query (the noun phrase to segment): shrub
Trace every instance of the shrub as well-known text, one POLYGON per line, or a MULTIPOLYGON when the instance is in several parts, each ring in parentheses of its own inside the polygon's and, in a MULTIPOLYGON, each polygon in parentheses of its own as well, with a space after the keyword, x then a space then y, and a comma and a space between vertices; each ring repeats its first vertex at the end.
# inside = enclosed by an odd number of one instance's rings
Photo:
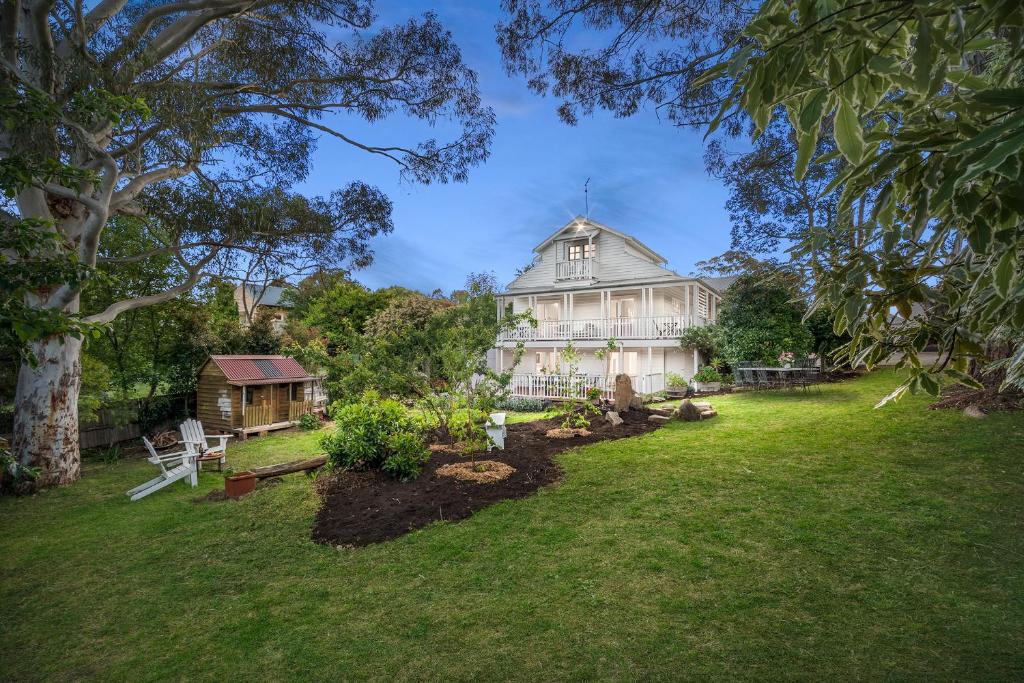
POLYGON ((705 383, 722 382, 722 376, 712 365, 705 365, 691 378, 696 382, 705 383))
POLYGON ((385 458, 381 468, 391 476, 402 481, 416 479, 429 458, 429 452, 424 447, 423 442, 419 434, 411 432, 389 434, 386 443, 389 453, 385 458))
POLYGON ((334 432, 322 436, 321 443, 332 466, 356 469, 379 469, 404 480, 416 478, 429 456, 416 422, 399 402, 381 398, 374 392, 365 392, 359 401, 345 405, 337 404, 331 405, 336 427, 334 432))
POLYGON ((666 382, 668 387, 675 389, 681 389, 687 387, 687 380, 681 375, 676 373, 670 372, 666 374, 666 382))
POLYGON ((299 420, 299 427, 304 430, 316 430, 322 428, 322 422, 319 416, 314 413, 304 413, 299 420))
POLYGON ((495 408, 501 410, 521 412, 540 412, 545 410, 545 402, 537 398, 511 396, 504 399, 498 400, 495 404, 495 408))

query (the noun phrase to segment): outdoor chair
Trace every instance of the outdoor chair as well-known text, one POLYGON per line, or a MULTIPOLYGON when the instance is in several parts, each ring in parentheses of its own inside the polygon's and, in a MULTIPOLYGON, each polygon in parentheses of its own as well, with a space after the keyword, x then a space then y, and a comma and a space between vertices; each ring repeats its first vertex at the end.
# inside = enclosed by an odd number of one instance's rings
POLYGON ((226 462, 226 443, 233 435, 211 434, 205 434, 201 423, 194 419, 188 419, 179 426, 183 443, 190 443, 199 451, 197 460, 200 471, 203 462, 217 461, 218 465, 218 471, 222 471, 226 462), (213 446, 209 445, 208 439, 218 439, 219 443, 213 446))
POLYGON ((198 454, 191 444, 186 444, 185 450, 161 455, 146 437, 141 438, 150 455, 148 461, 160 467, 160 475, 126 492, 131 501, 136 501, 179 480, 188 478, 192 487, 196 487, 198 483, 196 458, 198 454))
POLYGON ((775 389, 778 385, 776 381, 769 377, 769 371, 761 369, 757 369, 755 370, 757 381, 757 388, 762 389, 775 389))

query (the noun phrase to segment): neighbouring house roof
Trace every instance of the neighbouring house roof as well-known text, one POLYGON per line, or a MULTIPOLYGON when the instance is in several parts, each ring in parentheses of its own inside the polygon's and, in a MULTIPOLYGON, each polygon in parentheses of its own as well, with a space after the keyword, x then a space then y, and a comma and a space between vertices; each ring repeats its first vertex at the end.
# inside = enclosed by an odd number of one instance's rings
POLYGON ((282 301, 282 295, 290 288, 279 286, 246 284, 245 286, 245 297, 247 301, 252 302, 258 305, 283 307, 288 308, 292 307, 286 301, 282 301))
POLYGON ((315 380, 294 358, 276 355, 214 355, 209 358, 224 374, 229 384, 242 385, 267 384, 315 380))
POLYGON ((549 244, 565 232, 569 230, 579 230, 583 236, 595 229, 599 231, 605 231, 623 238, 627 244, 637 249, 656 261, 659 266, 668 263, 666 259, 631 235, 625 233, 582 216, 577 216, 557 230, 533 249, 538 254, 549 244))
POLYGON ((714 289, 721 294, 724 294, 727 289, 738 279, 738 276, 724 276, 720 277, 704 277, 700 278, 703 282, 714 289))

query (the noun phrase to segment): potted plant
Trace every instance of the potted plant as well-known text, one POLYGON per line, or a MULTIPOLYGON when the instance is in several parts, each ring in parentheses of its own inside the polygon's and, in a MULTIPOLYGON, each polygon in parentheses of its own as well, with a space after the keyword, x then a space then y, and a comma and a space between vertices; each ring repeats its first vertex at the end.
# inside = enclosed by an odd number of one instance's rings
POLYGON ((237 499, 249 494, 253 492, 255 488, 257 479, 255 473, 251 471, 247 471, 235 472, 233 468, 229 467, 224 470, 225 484, 225 495, 230 498, 237 499))
POLYGON ((682 397, 686 395, 688 383, 683 376, 672 372, 666 373, 666 383, 668 396, 673 398, 682 397))
POLYGON ((722 375, 711 365, 707 365, 702 368, 693 376, 692 380, 695 390, 700 392, 707 391, 717 391, 721 389, 722 375))

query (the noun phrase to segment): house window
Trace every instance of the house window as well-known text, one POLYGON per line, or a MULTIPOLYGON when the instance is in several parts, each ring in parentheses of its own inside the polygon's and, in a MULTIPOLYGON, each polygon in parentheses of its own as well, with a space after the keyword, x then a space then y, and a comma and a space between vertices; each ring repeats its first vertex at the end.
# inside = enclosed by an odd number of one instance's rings
POLYGON ((295 401, 302 400, 300 392, 302 385, 298 383, 292 383, 290 386, 290 394, 289 396, 291 401, 295 401))
POLYGON ((619 352, 612 352, 610 360, 611 360, 610 367, 612 375, 623 373, 629 375, 638 375, 638 352, 634 351, 626 351, 621 353, 621 362, 619 352))
POLYGON ((589 242, 580 242, 576 243, 572 243, 568 245, 568 260, 573 261, 577 260, 588 259, 592 257, 593 245, 589 242))
POLYGON ((245 386, 242 388, 243 394, 243 400, 245 405, 254 405, 254 400, 253 391, 251 387, 245 386))

